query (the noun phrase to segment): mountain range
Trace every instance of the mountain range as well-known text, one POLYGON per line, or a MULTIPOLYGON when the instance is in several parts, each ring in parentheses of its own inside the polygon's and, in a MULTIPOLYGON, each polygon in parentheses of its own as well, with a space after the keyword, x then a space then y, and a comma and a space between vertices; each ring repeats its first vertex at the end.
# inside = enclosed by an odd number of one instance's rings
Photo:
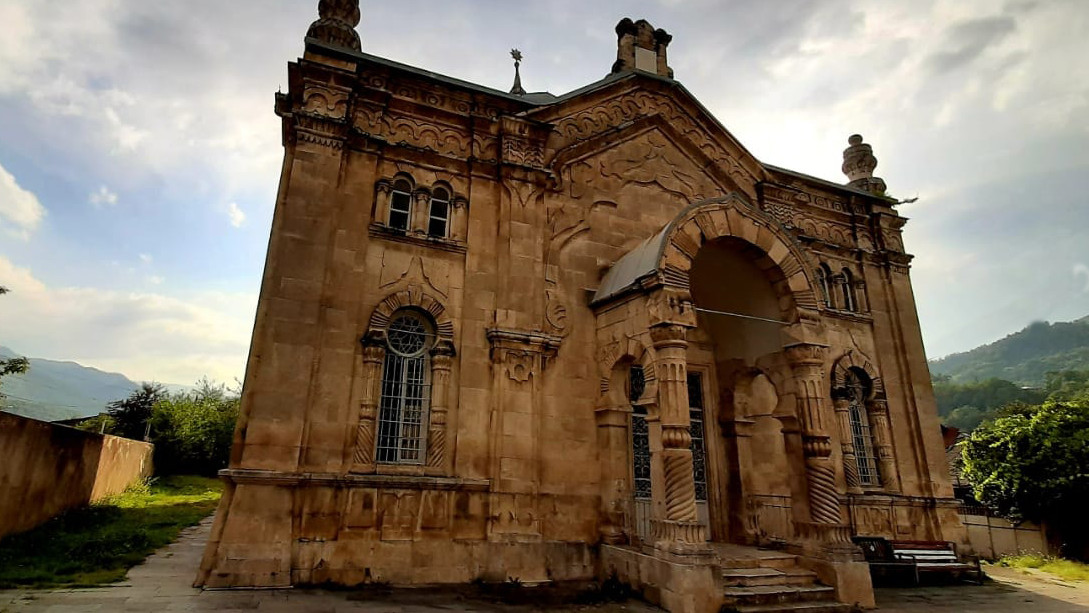
POLYGON ((962 383, 998 378, 1025 386, 1040 386, 1044 384, 1046 372, 1073 370, 1089 370, 1089 316, 1070 322, 1036 322, 1019 331, 992 343, 961 353, 954 354, 929 362, 931 373, 937 375, 947 375, 953 383, 962 383))
MULTIPOLYGON (((30 358, 30 369, 24 374, 5 376, 0 385, 0 408, 9 412, 45 421, 58 421, 93 416, 103 412, 107 403, 127 396, 139 385, 121 374, 106 372, 69 361, 59 361, 30 358)), ((7 347, 0 347, 0 359, 10 359, 19 355, 7 347)))

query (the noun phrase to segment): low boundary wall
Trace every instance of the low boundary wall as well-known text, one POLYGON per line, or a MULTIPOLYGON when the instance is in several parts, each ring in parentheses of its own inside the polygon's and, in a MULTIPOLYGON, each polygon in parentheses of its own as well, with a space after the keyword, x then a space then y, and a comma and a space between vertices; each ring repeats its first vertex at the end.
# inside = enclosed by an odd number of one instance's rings
POLYGON ((153 444, 113 436, 90 433, 67 427, 0 412, 0 451, 3 455, 0 461, 0 537, 28 530, 67 509, 82 506, 120 492, 136 481, 151 476, 153 444))

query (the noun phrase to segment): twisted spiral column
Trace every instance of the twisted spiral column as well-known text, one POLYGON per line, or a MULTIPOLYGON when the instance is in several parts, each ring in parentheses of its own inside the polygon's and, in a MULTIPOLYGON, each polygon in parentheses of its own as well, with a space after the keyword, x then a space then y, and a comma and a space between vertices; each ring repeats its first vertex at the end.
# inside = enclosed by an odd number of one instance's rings
POLYGON ((362 378, 362 391, 359 418, 351 472, 361 473, 374 472, 376 467, 374 459, 377 410, 380 397, 381 376, 385 352, 384 344, 377 339, 364 339, 362 378))
POLYGON ((875 449, 880 466, 879 473, 883 488, 889 493, 899 493, 901 489, 893 450, 888 411, 887 401, 879 398, 870 401, 867 406, 875 441, 875 449))
POLYGON ((861 482, 859 474, 851 427, 849 403, 848 399, 843 397, 832 400, 839 429, 840 446, 842 456, 845 479, 848 491, 852 493, 861 493, 861 482))
POLYGON ((442 469, 446 464, 447 436, 447 403, 450 375, 452 367, 453 351, 452 347, 442 344, 432 351, 431 370, 431 378, 432 386, 431 391, 429 427, 429 437, 427 451, 427 466, 434 469, 442 469))
POLYGON ((702 528, 697 522, 696 500, 692 458, 687 381, 687 327, 678 324, 668 323, 652 327, 651 334, 655 351, 655 368, 658 384, 660 415, 662 430, 662 458, 665 498, 665 516, 661 535, 668 546, 698 545, 706 540, 702 528))
POLYGON ((835 488, 835 472, 831 462, 831 439, 828 433, 827 422, 823 406, 824 376, 824 363, 827 347, 820 345, 803 343, 790 346, 786 350, 787 358, 794 373, 799 417, 802 424, 803 450, 806 466, 809 504, 812 522, 823 524, 841 524, 841 517, 838 498, 835 488))

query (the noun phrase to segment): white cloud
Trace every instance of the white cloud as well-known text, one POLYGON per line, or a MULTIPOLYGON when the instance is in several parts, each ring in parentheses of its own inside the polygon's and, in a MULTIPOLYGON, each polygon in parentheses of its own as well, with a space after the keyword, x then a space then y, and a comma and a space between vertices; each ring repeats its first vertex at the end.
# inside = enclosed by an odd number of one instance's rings
POLYGON ((157 275, 152 275, 147 278, 147 282, 153 285, 161 285, 165 282, 165 278, 161 276, 157 275))
POLYGON ((153 261, 153 257, 148 254, 140 253, 139 258, 143 264, 151 264, 153 261))
POLYGON ((233 227, 238 228, 242 226, 246 219, 245 213, 238 207, 237 203, 231 202, 228 207, 228 215, 230 222, 233 227))
POLYGON ((0 228, 6 229, 9 233, 24 239, 29 238, 29 234, 37 228, 46 213, 46 209, 42 206, 35 194, 21 187, 13 175, 0 165, 0 228))
POLYGON ((50 287, 31 272, 0 255, 0 278, 11 291, 0 299, 0 321, 15 322, 19 325, 5 326, 3 342, 22 354, 36 357, 71 360, 106 370, 121 372, 134 379, 184 383, 192 382, 205 375, 221 381, 232 381, 243 374, 257 295, 244 293, 200 292, 188 295, 183 299, 158 293, 113 291, 87 287, 50 287))
POLYGON ((118 194, 103 185, 96 191, 91 193, 89 197, 89 202, 96 208, 101 208, 105 206, 113 206, 117 204, 119 200, 118 194))

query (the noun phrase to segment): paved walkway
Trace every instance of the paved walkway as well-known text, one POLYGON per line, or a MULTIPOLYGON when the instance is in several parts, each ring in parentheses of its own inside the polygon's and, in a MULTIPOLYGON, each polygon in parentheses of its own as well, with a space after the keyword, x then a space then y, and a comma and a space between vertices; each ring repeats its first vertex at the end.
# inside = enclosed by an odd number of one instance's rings
MULTIPOLYGON (((184 531, 178 541, 151 556, 146 563, 130 570, 127 582, 100 588, 44 591, 18 590, 0 591, 0 613, 35 612, 60 613, 64 612, 121 611, 164 613, 172 611, 278 612, 337 613, 348 611, 365 611, 371 613, 418 613, 444 611, 497 612, 530 612, 543 607, 501 605, 449 590, 396 590, 386 594, 347 591, 299 590, 204 591, 190 587, 212 524, 210 517, 199 525, 184 531)), ((1069 584, 1000 567, 989 571, 996 580, 981 586, 966 585, 943 587, 879 589, 876 595, 881 613, 932 613, 936 611, 1005 612, 1031 609, 1031 613, 1061 613, 1089 611, 1089 583, 1069 584)), ((639 602, 600 606, 546 607, 550 611, 577 611, 655 613, 661 610, 639 602)))

